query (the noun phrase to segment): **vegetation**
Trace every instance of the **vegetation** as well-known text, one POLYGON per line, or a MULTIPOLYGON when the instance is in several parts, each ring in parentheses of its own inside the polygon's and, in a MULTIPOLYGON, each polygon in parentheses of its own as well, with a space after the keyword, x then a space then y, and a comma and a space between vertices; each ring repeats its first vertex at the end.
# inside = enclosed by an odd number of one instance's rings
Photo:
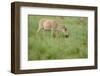
POLYGON ((46 60, 50 59, 48 60, 57 59, 70 59, 87 58, 88 56, 88 49, 87 45, 88 46, 87 40, 88 34, 87 36, 88 32, 88 28, 87 26, 88 18, 86 17, 68 17, 52 16, 41 16, 29 15, 28 18, 28 60, 46 60), (46 18, 53 19, 57 20, 60 24, 65 24, 67 26, 69 34, 69 37, 67 38, 63 37, 61 33, 60 36, 55 38, 51 36, 50 31, 42 31, 38 33, 37 32, 38 27, 38 23, 41 18, 46 18))

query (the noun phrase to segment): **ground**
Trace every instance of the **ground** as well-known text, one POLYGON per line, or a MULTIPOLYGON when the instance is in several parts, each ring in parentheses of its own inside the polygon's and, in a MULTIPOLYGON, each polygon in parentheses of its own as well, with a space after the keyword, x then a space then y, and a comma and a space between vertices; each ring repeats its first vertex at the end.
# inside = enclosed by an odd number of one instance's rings
POLYGON ((88 30, 88 25, 87 27, 88 18, 86 17, 62 17, 58 16, 60 17, 54 16, 41 16, 29 15, 28 18, 28 60, 45 60, 62 59, 72 59, 87 58, 88 56, 88 50, 87 46, 88 46, 87 40, 88 34, 87 36, 88 30), (62 35, 62 33, 59 37, 55 38, 51 36, 50 31, 44 31, 46 32, 40 31, 38 34, 37 31, 38 27, 38 23, 41 18, 46 18, 53 19, 57 20, 60 24, 65 24, 68 29, 69 35, 69 37, 67 38, 63 37, 62 35))

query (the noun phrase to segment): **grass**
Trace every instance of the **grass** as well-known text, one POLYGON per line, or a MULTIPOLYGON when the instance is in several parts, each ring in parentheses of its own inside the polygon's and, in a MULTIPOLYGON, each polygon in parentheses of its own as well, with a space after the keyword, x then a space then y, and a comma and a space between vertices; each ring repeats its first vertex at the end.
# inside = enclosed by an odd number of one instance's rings
POLYGON ((85 17, 62 17, 58 16, 60 17, 54 16, 39 16, 29 15, 28 18, 28 60, 46 60, 50 59, 48 60, 57 59, 70 59, 87 58, 88 56, 88 52, 87 43, 88 45, 87 36, 88 30, 87 26, 88 22, 87 24, 88 19, 85 17), (44 18, 55 19, 61 24, 66 24, 67 27, 69 32, 69 36, 68 38, 64 38, 61 34, 60 36, 55 38, 51 36, 50 31, 42 32, 44 31, 42 31, 38 33, 36 32, 38 28, 38 23, 41 18, 44 18))

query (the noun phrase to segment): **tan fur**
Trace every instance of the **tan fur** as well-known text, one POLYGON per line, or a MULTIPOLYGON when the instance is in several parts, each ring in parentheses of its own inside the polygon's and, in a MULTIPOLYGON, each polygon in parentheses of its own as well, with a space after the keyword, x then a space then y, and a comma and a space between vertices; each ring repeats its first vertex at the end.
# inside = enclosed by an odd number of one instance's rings
POLYGON ((67 28, 65 26, 58 24, 56 20, 50 19, 44 19, 44 18, 39 21, 39 26, 37 32, 39 32, 41 30, 50 30, 52 34, 55 34, 53 33, 57 31, 65 33, 67 32, 68 34, 67 28))

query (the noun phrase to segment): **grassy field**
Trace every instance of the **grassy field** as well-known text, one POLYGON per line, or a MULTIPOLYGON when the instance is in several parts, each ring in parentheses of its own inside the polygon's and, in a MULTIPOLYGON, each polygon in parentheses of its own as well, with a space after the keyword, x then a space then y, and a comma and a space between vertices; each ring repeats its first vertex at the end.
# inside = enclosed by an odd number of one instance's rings
POLYGON ((39 16, 29 15, 28 18, 28 60, 43 60, 60 59, 72 59, 87 58, 88 56, 87 39, 88 28, 87 26, 88 18, 84 17, 64 17, 48 16, 39 16), (70 37, 66 38, 61 35, 60 36, 55 38, 51 36, 50 31, 44 31, 46 32, 40 31, 42 32, 37 33, 38 25, 38 23, 41 18, 44 18, 55 19, 61 24, 66 24, 67 28, 68 28, 69 36, 70 37))

